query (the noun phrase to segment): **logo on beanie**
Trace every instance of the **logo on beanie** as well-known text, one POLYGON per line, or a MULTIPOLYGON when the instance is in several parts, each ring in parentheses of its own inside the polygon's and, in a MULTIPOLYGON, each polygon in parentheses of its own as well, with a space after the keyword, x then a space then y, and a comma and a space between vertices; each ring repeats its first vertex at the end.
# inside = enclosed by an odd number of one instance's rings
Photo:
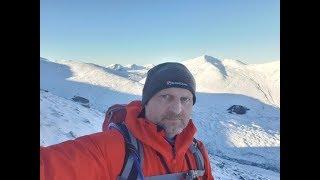
POLYGON ((178 82, 168 81, 165 83, 170 86, 173 85, 177 85, 188 86, 188 84, 182 82, 178 82))

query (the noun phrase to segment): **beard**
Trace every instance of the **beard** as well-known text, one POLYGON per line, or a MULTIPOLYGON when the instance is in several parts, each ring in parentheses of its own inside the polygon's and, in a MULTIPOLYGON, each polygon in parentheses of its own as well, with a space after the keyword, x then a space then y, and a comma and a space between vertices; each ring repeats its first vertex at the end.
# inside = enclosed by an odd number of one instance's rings
POLYGON ((166 133, 167 137, 173 137, 178 134, 182 132, 186 127, 188 124, 190 118, 185 114, 179 113, 181 114, 177 114, 169 112, 170 113, 164 114, 166 115, 161 116, 161 120, 157 123, 162 127, 163 127, 166 133))

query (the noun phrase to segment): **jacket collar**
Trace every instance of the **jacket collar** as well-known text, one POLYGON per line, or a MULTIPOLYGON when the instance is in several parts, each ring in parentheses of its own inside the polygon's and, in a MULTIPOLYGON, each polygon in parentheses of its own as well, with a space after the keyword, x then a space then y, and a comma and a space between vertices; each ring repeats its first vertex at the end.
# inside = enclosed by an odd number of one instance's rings
POLYGON ((141 101, 133 101, 126 106, 127 114, 125 122, 128 128, 135 137, 143 143, 149 146, 160 153, 163 157, 169 161, 175 159, 183 158, 185 154, 192 142, 194 136, 196 132, 196 128, 193 123, 191 118, 187 126, 181 133, 176 136, 174 147, 173 148, 165 138, 165 134, 164 130, 158 128, 158 126, 145 118, 138 118, 138 116, 142 110, 141 101))

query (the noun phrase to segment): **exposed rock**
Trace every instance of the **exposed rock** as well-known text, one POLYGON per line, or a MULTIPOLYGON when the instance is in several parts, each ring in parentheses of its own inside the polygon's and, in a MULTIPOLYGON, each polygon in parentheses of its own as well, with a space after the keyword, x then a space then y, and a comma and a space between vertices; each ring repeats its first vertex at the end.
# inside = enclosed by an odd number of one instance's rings
POLYGON ((232 105, 231 107, 227 109, 229 113, 244 114, 245 114, 247 110, 250 110, 246 107, 241 105, 232 105))
POLYGON ((79 96, 75 96, 71 99, 74 101, 79 103, 83 106, 89 108, 90 108, 89 104, 89 100, 83 97, 79 96))

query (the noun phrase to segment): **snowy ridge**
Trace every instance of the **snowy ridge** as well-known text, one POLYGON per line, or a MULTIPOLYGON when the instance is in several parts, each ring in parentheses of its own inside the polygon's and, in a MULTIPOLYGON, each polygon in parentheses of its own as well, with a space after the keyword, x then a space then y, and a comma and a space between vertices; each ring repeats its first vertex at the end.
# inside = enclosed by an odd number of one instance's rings
POLYGON ((122 92, 133 94, 139 94, 141 93, 139 88, 141 88, 141 85, 137 83, 117 75, 116 74, 106 73, 106 69, 102 67, 96 66, 98 65, 87 64, 71 61, 65 61, 67 62, 62 62, 60 63, 69 66, 71 71, 73 72, 73 76, 69 78, 69 80, 73 80, 75 81, 82 82, 99 86, 106 87, 110 88, 110 89, 122 92))
POLYGON ((280 105, 280 94, 279 85, 280 87, 279 74, 280 68, 279 63, 275 62, 266 64, 254 65, 248 65, 240 61, 227 59, 225 60, 221 60, 214 58, 206 55, 193 59, 181 62, 186 65, 194 76, 196 80, 197 84, 197 92, 228 93, 241 94, 253 97, 259 99, 265 103, 279 107, 280 105), (266 66, 269 68, 264 68, 266 66))
POLYGON ((139 66, 135 64, 132 64, 123 66, 119 64, 114 64, 107 66, 108 70, 108 72, 115 74, 128 79, 138 82, 142 79, 146 77, 146 72, 154 66, 146 65, 148 66, 139 66))
POLYGON ((107 69, 96 65, 89 64, 71 61, 55 62, 44 61, 40 59, 40 87, 66 99, 70 99, 75 96, 80 96, 85 98, 94 103, 90 105, 102 112, 111 104, 118 103, 125 103, 141 96, 142 88, 142 84, 109 72, 107 69))

